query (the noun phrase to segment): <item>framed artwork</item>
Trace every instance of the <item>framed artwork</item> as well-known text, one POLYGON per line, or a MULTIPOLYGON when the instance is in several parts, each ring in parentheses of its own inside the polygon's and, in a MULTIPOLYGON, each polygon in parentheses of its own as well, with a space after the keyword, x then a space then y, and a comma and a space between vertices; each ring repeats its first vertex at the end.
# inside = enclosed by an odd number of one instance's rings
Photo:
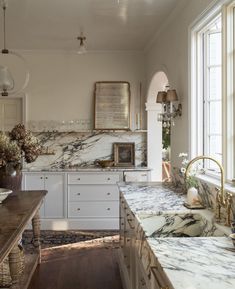
POLYGON ((115 143, 113 144, 114 154, 114 164, 115 166, 126 167, 134 166, 135 164, 135 143, 115 143))
POLYGON ((94 129, 105 130, 130 130, 130 86, 129 82, 119 81, 114 82, 96 82, 94 90, 94 129))

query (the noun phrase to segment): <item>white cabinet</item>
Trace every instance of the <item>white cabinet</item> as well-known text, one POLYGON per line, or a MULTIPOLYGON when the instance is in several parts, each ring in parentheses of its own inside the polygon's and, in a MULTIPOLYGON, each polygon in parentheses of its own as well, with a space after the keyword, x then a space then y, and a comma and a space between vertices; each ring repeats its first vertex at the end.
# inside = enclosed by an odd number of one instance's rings
POLYGON ((46 196, 40 212, 42 218, 65 218, 64 195, 64 174, 56 173, 57 174, 47 173, 25 173, 24 175, 23 186, 25 190, 47 190, 48 194, 46 196))
POLYGON ((103 229, 101 230, 110 229, 119 229, 119 193, 117 183, 120 179, 120 173, 106 172, 100 172, 96 173, 92 172, 80 172, 78 173, 68 173, 68 217, 70 220, 77 221, 78 227, 80 229, 103 229))
POLYGON ((150 171, 124 171, 123 173, 123 177, 125 182, 146 182, 150 181, 150 171))

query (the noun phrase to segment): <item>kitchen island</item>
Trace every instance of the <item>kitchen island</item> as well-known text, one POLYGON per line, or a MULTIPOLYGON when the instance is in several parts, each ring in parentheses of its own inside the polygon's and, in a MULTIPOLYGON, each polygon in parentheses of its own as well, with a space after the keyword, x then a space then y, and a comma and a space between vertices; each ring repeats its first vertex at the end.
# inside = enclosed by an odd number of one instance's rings
MULTIPOLYGON (((11 288, 27 288, 33 273, 38 263, 40 263, 40 227, 39 210, 47 191, 20 191, 13 193, 6 198, 0 206, 0 266, 6 266, 9 262, 9 266, 11 278, 11 288), (32 222, 33 232, 34 236, 33 240, 33 244, 35 248, 34 252, 27 254, 20 250, 19 245, 23 232, 31 220, 32 222), (19 273, 23 270, 22 274, 19 273)), ((4 272, 5 270, 1 270, 3 274, 9 274, 4 272)))
POLYGON ((235 251, 229 251, 234 249, 231 240, 227 237, 231 229, 215 223, 213 211, 205 210, 189 210, 184 207, 185 196, 181 191, 177 191, 173 188, 159 183, 123 183, 119 185, 121 204, 120 238, 121 248, 119 255, 121 274, 125 289, 141 289, 230 289, 235 288, 235 251))

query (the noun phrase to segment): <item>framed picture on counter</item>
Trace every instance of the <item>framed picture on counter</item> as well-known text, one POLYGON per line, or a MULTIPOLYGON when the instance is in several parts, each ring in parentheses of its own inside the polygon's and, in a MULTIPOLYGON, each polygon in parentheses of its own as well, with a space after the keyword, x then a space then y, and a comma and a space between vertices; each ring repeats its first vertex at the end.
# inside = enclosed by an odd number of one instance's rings
POLYGON ((135 166, 135 143, 115 143, 113 144, 114 156, 114 164, 115 166, 124 167, 130 167, 135 166))
POLYGON ((115 81, 113 82, 109 81, 104 82, 96 82, 94 90, 94 129, 101 130, 130 130, 130 86, 129 82, 121 81, 115 81))

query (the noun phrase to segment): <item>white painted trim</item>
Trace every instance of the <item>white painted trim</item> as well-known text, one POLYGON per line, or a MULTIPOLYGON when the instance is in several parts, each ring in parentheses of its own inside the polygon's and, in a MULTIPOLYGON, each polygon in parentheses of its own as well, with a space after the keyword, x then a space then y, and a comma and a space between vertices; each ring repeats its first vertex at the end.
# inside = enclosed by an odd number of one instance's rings
POLYGON ((145 103, 146 111, 157 111, 161 113, 162 109, 161 105, 156 103, 145 103))

